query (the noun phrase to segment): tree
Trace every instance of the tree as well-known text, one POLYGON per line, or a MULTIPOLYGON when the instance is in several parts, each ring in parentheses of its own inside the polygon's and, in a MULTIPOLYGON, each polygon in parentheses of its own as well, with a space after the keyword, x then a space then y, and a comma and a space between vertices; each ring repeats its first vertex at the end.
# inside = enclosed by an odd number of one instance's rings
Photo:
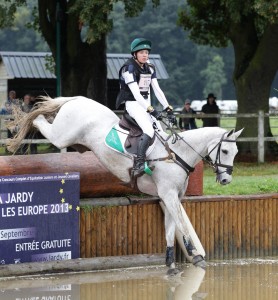
POLYGON ((0 29, 0 42, 1 48, 0 46, 1 51, 41 51, 46 52, 50 50, 40 33, 36 31, 28 25, 32 18, 31 14, 32 10, 32 7, 26 7, 22 7, 22 9, 14 13, 14 21, 12 25, 6 28, 0 29))
POLYGON ((205 99, 207 95, 212 92, 216 94, 218 98, 222 99, 222 86, 227 82, 224 71, 224 63, 222 57, 218 55, 217 55, 213 57, 212 61, 208 61, 207 68, 201 71, 200 75, 205 78, 206 85, 205 86, 203 92, 205 99))
MULTIPOLYGON (((259 109, 268 112, 269 108, 268 102, 271 86, 278 68, 278 12, 276 0, 252 0, 244 1, 238 0, 198 1, 188 0, 186 6, 179 12, 179 23, 184 29, 189 31, 190 38, 197 43, 219 47, 225 47, 231 42, 233 46, 235 55, 235 63, 233 77, 238 103, 238 113, 256 113, 259 109)), ((237 123, 237 128, 244 127, 243 136, 257 136, 257 128, 253 119, 238 118, 237 123)), ((240 146, 241 153, 256 154, 257 149, 253 143, 241 143, 240 146)), ((266 151, 268 154, 273 153, 272 149, 277 148, 277 143, 267 143, 266 151)), ((267 135, 271 137, 271 132, 268 118, 266 120, 265 127, 267 135)))
POLYGON ((156 7, 152 7, 151 1, 148 0, 146 7, 139 16, 131 18, 120 18, 124 11, 124 6, 118 2, 111 16, 113 19, 113 30, 108 35, 108 52, 126 53, 129 51, 130 37, 142 36, 150 39, 153 43, 152 53, 156 53, 160 54, 167 71, 169 75, 169 79, 159 82, 162 88, 172 105, 179 106, 183 106, 185 98, 196 99, 202 99, 205 80, 201 80, 200 76, 200 72, 206 68, 208 62, 212 60, 214 56, 218 55, 222 57, 225 63, 224 69, 227 83, 222 86, 224 99, 235 99, 234 88, 232 82, 232 68, 233 64, 232 47, 219 49, 219 48, 200 45, 197 45, 190 41, 185 31, 177 25, 178 13, 181 4, 179 0, 170 1, 166 0, 160 0, 160 5, 156 7), (129 35, 125 34, 128 29, 129 35))
MULTIPOLYGON (((66 96, 81 95, 88 96, 106 105, 106 79, 107 75, 106 58, 106 35, 112 28, 113 24, 109 16, 113 9, 113 4, 119 0, 58 0, 54 1, 44 0, 37 0, 37 6, 34 11, 38 13, 34 24, 41 32, 49 47, 55 60, 58 61, 57 50, 57 36, 59 36, 57 29, 57 23, 59 23, 61 32, 60 36, 61 54, 60 58, 62 85, 62 94, 66 96)), ((25 0, 10 0, 0 4, 0 14, 3 18, 0 23, 0 27, 11 26, 16 10, 21 7, 26 5, 31 1, 25 0)), ((134 16, 140 12, 146 4, 146 0, 123 0, 126 16, 134 16)), ((159 0, 152 0, 153 5, 159 5, 159 0)))

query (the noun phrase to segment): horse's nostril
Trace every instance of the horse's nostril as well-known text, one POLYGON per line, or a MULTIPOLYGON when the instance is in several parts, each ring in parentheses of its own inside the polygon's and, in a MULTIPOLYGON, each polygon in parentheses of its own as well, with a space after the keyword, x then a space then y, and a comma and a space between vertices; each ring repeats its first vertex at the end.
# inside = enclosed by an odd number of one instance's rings
POLYGON ((221 182, 223 183, 221 184, 226 184, 227 183, 227 179, 223 179, 221 182))

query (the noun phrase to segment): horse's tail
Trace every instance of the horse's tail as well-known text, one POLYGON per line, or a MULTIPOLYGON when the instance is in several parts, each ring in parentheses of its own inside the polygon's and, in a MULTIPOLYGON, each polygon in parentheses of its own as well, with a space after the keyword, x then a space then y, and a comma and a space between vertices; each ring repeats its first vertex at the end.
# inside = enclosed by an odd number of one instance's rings
POLYGON ((40 101, 34 105, 33 109, 29 113, 25 113, 19 112, 15 113, 15 119, 8 126, 18 129, 17 134, 11 139, 7 140, 7 148, 10 152, 15 153, 20 146, 22 141, 31 130, 34 129, 33 122, 35 118, 42 114, 49 120, 53 120, 56 114, 63 105, 67 102, 76 99, 76 97, 60 97, 52 99, 52 98, 44 96, 37 97, 40 101))

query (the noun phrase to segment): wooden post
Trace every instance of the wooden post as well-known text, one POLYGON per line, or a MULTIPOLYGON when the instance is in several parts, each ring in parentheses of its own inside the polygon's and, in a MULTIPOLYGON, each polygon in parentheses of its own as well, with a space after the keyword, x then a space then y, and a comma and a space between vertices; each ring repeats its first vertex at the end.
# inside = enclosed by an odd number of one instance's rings
POLYGON ((264 113, 261 109, 258 113, 258 162, 260 163, 264 163, 264 113))

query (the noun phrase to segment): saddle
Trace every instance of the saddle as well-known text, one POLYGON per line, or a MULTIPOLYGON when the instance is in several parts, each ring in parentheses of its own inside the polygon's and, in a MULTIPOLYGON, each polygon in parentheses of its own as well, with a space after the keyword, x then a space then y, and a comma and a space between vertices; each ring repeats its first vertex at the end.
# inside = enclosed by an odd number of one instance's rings
MULTIPOLYGON (((142 129, 139 126, 135 120, 130 116, 126 110, 125 110, 122 117, 119 122, 119 126, 123 129, 129 132, 125 142, 124 146, 126 150, 130 153, 135 154, 137 154, 137 151, 139 140, 143 133, 142 129)), ((150 147, 153 144, 155 139, 155 134, 150 143, 150 147)))

